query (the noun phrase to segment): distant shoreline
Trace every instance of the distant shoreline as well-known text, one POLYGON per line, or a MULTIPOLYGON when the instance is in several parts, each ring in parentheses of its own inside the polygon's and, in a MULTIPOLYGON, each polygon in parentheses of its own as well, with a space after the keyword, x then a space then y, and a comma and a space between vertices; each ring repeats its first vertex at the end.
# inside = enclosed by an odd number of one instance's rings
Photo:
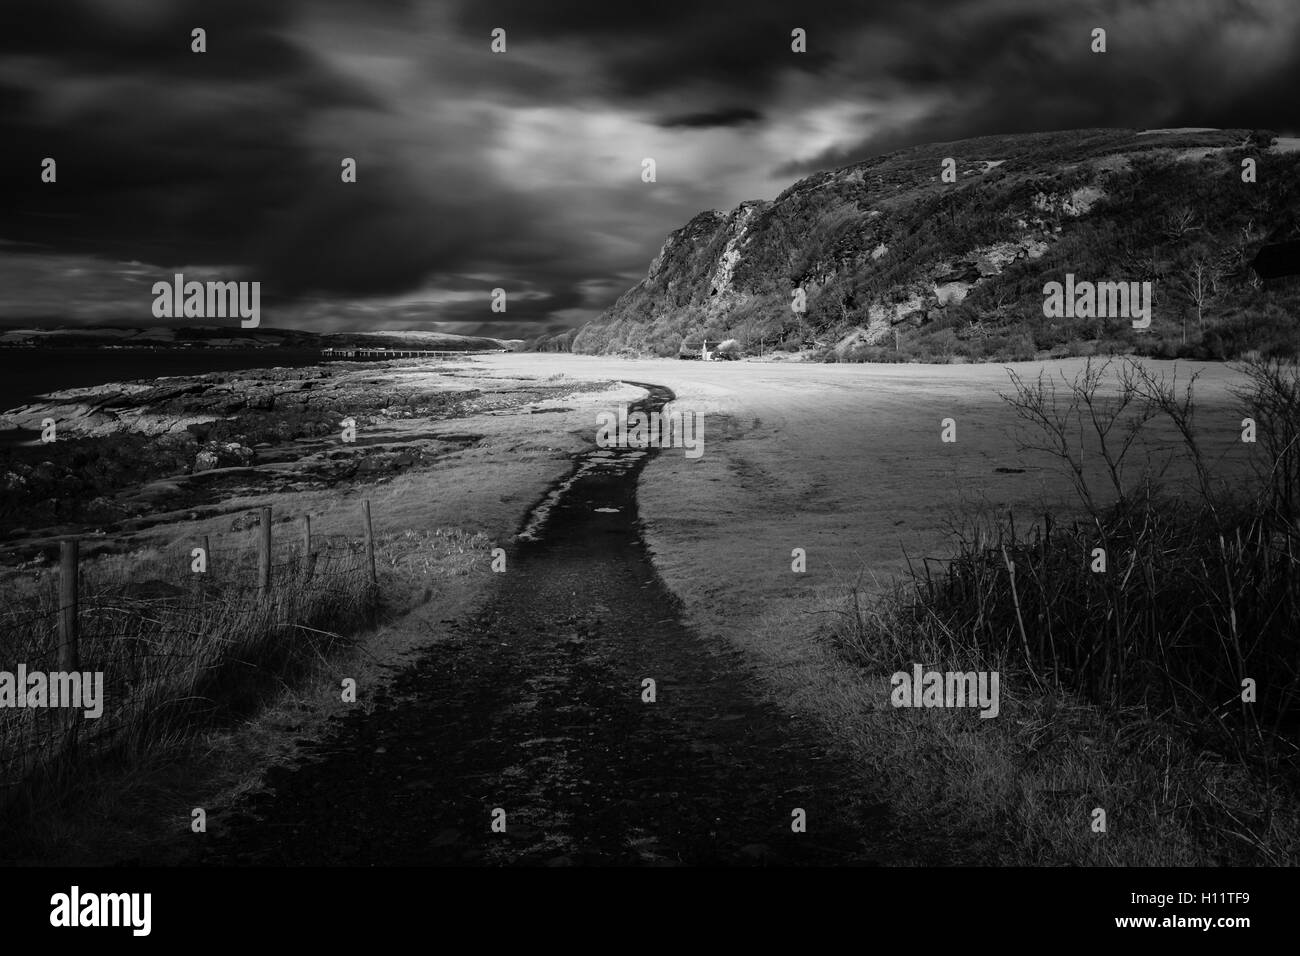
MULTIPOLYGON (((274 347, 232 348, 153 348, 55 346, 28 348, 0 348, 0 411, 8 411, 37 400, 42 395, 65 389, 160 377, 238 371, 245 368, 300 367, 321 364, 324 360, 316 348, 305 349, 274 347)), ((23 432, 0 431, 0 447, 23 439, 23 432)))

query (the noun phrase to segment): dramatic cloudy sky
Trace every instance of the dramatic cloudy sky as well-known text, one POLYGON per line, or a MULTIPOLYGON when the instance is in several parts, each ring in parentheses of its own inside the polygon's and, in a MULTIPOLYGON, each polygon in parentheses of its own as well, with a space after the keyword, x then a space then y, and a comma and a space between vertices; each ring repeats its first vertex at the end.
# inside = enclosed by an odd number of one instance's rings
POLYGON ((154 281, 180 270, 188 277, 257 279, 263 283, 263 324, 315 328, 437 328, 512 336, 574 325, 594 315, 641 277, 668 232, 703 210, 774 196, 802 174, 909 144, 985 134, 1089 126, 1260 126, 1294 134, 1300 124, 1300 3, 1291 0, 651 0, 5 0, 0 7, 0 323, 148 322, 154 281), (1089 34, 1097 25, 1108 29, 1109 53, 1092 55, 1089 34), (489 312, 491 288, 510 293, 505 317, 489 312), (358 160, 358 183, 340 183, 341 158, 358 160), (507 32, 507 53, 492 54, 489 34, 498 26, 507 32), (208 53, 190 53, 192 28, 206 28, 208 53), (58 183, 40 183, 41 160, 56 158, 58 183), (807 54, 789 49, 794 27, 807 30, 807 54), (657 161, 657 183, 640 181, 645 156, 657 161))

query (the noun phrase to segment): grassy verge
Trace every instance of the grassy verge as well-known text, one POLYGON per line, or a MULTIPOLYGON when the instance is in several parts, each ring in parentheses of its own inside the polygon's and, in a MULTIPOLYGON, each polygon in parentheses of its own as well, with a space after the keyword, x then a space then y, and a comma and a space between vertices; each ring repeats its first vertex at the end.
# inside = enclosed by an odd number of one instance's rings
POLYGON ((1300 753, 1296 746, 1300 699, 1300 370, 1293 364, 1258 362, 1245 367, 1251 385, 1240 392, 1243 436, 1255 429, 1231 475, 1217 475, 1198 447, 1191 387, 1151 377, 1139 363, 1125 361, 1117 370, 1118 388, 1105 387, 1107 367, 1090 365, 1072 382, 1014 380, 1007 400, 1028 427, 1026 446, 1057 455, 1076 485, 1080 506, 1068 521, 1049 516, 1029 527, 1009 516, 980 516, 956 534, 956 552, 947 562, 924 563, 882 597, 868 601, 857 587, 835 607, 820 635, 841 659, 855 665, 881 706, 867 710, 850 732, 872 775, 900 796, 903 817, 978 837, 984 859, 1005 863, 1113 865, 1295 864, 1300 858, 1300 753), (937 671, 999 671, 1002 703, 995 720, 965 709, 895 709, 888 704, 890 674, 911 671, 914 664, 937 671), (1132 460, 1144 434, 1158 431, 1171 438, 1165 462, 1132 460), (1160 483, 1170 459, 1192 465, 1193 487, 1176 492, 1160 483))
MULTIPOLYGON (((88 819, 118 813, 120 802, 149 802, 139 791, 142 781, 184 789, 185 782, 161 778, 198 772, 211 753, 197 755, 195 746, 259 714, 286 708, 302 693, 338 695, 337 665, 365 652, 363 638, 371 626, 428 600, 451 577, 467 575, 487 562, 488 542, 484 535, 443 529, 380 535, 376 541, 377 582, 370 582, 368 559, 359 541, 317 538, 310 557, 289 546, 273 554, 272 591, 264 596, 256 590, 256 557, 249 548, 213 546, 206 571, 196 573, 189 547, 101 557, 82 565, 78 670, 103 673, 103 715, 72 720, 67 709, 6 708, 0 711, 3 857, 41 859, 53 854, 88 819), (193 762, 189 770, 169 766, 193 762)), ((57 576, 47 571, 14 575, 3 583, 10 602, 0 614, 0 658, 10 670, 23 662, 29 671, 57 669, 57 576)), ((260 755, 242 753, 244 772, 260 755)))

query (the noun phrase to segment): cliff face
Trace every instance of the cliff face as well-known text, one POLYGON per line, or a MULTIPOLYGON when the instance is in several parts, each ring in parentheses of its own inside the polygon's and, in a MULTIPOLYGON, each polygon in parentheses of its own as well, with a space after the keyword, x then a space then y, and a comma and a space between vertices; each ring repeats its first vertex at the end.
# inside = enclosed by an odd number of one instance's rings
POLYGON ((650 320, 667 311, 695 305, 703 306, 712 314, 722 314, 745 298, 747 291, 734 285, 735 272, 749 239, 748 228, 758 214, 770 207, 768 202, 747 202, 726 214, 715 211, 704 212, 670 235, 649 268, 646 278, 621 298, 611 314, 619 311, 650 320))
POLYGON ((1180 351, 1214 358, 1253 349, 1278 353, 1295 340, 1296 290, 1256 289, 1248 265, 1261 244, 1300 235, 1300 155, 1277 144, 1271 133, 1245 130, 1161 131, 1086 130, 979 139, 911 148, 801 180, 772 201, 746 202, 728 213, 705 211, 670 235, 642 280, 572 338, 575 352, 675 355, 682 340, 737 338, 747 351, 811 348, 825 359, 1018 358, 1122 348, 1161 354, 1180 351), (1043 316, 1043 285, 1068 273, 1094 281, 1153 282, 1154 316, 1150 329, 1135 331, 1127 317, 1052 321, 1043 316), (1255 160, 1255 182, 1243 182, 1244 159, 1255 160), (943 181, 944 160, 953 160, 956 182, 943 181), (791 308, 800 290, 806 303, 803 313, 791 308))

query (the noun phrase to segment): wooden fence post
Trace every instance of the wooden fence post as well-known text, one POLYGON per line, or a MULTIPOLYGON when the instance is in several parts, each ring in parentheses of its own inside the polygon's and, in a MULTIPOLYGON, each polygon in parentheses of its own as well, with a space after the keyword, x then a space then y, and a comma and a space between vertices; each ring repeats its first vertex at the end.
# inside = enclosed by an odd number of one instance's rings
POLYGON ((305 577, 310 577, 314 569, 315 557, 312 551, 311 528, 311 521, 309 513, 302 516, 302 535, 303 533, 301 564, 302 572, 305 577))
MULTIPOLYGON (((67 673, 80 671, 78 642, 79 632, 79 543, 77 539, 68 539, 60 542, 60 577, 58 670, 67 673)), ((59 721, 66 735, 65 746, 69 748, 76 746, 78 730, 82 713, 75 702, 59 721)))
POLYGON ((67 672, 79 670, 78 635, 78 600, 79 544, 77 538, 60 541, 60 599, 58 669, 67 672))
POLYGON ((370 503, 368 499, 363 501, 363 505, 365 528, 365 540, 369 571, 369 577, 372 584, 377 583, 376 565, 375 561, 373 531, 372 526, 370 503))
POLYGON ((267 506, 261 509, 261 519, 258 550, 259 564, 259 574, 258 585, 260 597, 265 598, 270 595, 271 578, 271 508, 267 506))

